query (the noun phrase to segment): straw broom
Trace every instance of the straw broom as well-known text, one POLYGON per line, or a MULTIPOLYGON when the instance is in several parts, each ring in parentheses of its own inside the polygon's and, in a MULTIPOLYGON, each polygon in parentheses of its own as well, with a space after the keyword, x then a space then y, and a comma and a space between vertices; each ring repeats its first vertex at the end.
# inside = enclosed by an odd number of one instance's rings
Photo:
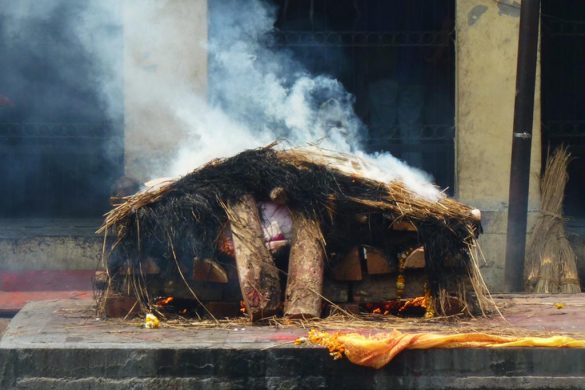
POLYGON ((565 147, 561 146, 548 156, 544 173, 540 183, 541 191, 541 214, 534 227, 529 246, 527 259, 528 265, 528 290, 538 293, 577 293, 581 292, 576 265, 576 256, 566 236, 563 215, 563 201, 566 184, 568 180, 567 167, 571 158, 565 147))

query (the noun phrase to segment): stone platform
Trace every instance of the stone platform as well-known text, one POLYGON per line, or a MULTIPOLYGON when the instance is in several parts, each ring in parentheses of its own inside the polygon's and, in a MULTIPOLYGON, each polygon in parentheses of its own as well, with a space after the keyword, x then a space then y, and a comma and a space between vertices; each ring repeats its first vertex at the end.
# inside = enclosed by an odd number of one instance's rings
MULTIPOLYGON (((420 388, 490 389, 499 388, 585 388, 585 349, 514 348, 510 349, 438 349, 405 351, 380 371, 353 365, 346 360, 333 361, 324 348, 311 346, 294 346, 293 341, 298 337, 306 335, 307 329, 244 325, 222 329, 191 327, 167 327, 159 329, 144 329, 130 322, 97 320, 91 300, 30 302, 11 322, 0 344, 0 389, 162 389, 251 389, 331 388, 358 389, 420 388)), ((536 328, 559 326, 547 321, 536 328)), ((554 308, 556 317, 571 316, 554 308)), ((550 309, 546 301, 541 307, 541 312, 550 309)), ((585 329, 585 322, 580 322, 580 329, 585 329)), ((491 326, 499 326, 496 318, 491 326)), ((581 331, 573 326, 572 333, 581 331)), ((574 311, 583 311, 577 305, 574 311)), ((535 313, 528 311, 528 318, 535 313)))

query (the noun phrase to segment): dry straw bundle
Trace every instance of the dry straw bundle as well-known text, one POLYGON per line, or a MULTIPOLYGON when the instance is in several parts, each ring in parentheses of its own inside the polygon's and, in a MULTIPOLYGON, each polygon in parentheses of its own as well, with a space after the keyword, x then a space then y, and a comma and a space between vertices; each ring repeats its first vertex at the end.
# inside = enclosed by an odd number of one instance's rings
POLYGON ((570 155, 563 145, 548 156, 544 173, 540 183, 541 193, 541 214, 534 227, 529 246, 527 257, 528 267, 528 290, 537 293, 577 293, 581 292, 576 265, 576 256, 566 236, 563 215, 563 202, 565 189, 568 179, 567 167, 571 159, 570 155))

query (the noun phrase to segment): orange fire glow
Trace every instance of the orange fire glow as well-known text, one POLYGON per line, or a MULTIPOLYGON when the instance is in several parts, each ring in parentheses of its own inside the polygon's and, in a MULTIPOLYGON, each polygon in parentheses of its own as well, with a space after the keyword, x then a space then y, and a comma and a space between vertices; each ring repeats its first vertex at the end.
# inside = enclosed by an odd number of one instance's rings
POLYGON ((423 309, 427 309, 428 304, 427 300, 425 296, 422 296, 407 300, 401 308, 399 309, 399 313, 401 313, 409 309, 410 308, 418 307, 423 309))
POLYGON ((156 301, 156 305, 161 306, 165 306, 172 302, 174 299, 174 297, 170 296, 169 297, 163 298, 161 298, 156 301))
POLYGON ((399 299, 377 303, 366 303, 365 307, 368 312, 374 314, 380 314, 385 316, 393 313, 398 314, 402 314, 413 308, 417 308, 426 309, 429 305, 427 296, 421 296, 410 299, 404 300, 399 299))

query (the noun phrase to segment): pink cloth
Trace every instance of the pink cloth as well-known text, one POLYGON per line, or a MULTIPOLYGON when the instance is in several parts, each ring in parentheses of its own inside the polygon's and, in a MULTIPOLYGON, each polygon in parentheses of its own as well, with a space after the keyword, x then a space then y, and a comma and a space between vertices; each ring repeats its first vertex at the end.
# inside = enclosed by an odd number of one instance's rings
MULTIPOLYGON (((259 202, 258 205, 265 242, 268 249, 274 252, 288 244, 292 234, 292 221, 289 209, 285 206, 276 204, 272 202, 259 202)), ((222 236, 218 245, 221 251, 232 256, 234 255, 234 245, 230 229, 227 227, 222 231, 222 236)))
POLYGON ((275 241, 290 240, 292 233, 292 221, 289 209, 285 206, 276 204, 272 202, 259 202, 258 206, 259 208, 265 240, 267 243, 275 241))

